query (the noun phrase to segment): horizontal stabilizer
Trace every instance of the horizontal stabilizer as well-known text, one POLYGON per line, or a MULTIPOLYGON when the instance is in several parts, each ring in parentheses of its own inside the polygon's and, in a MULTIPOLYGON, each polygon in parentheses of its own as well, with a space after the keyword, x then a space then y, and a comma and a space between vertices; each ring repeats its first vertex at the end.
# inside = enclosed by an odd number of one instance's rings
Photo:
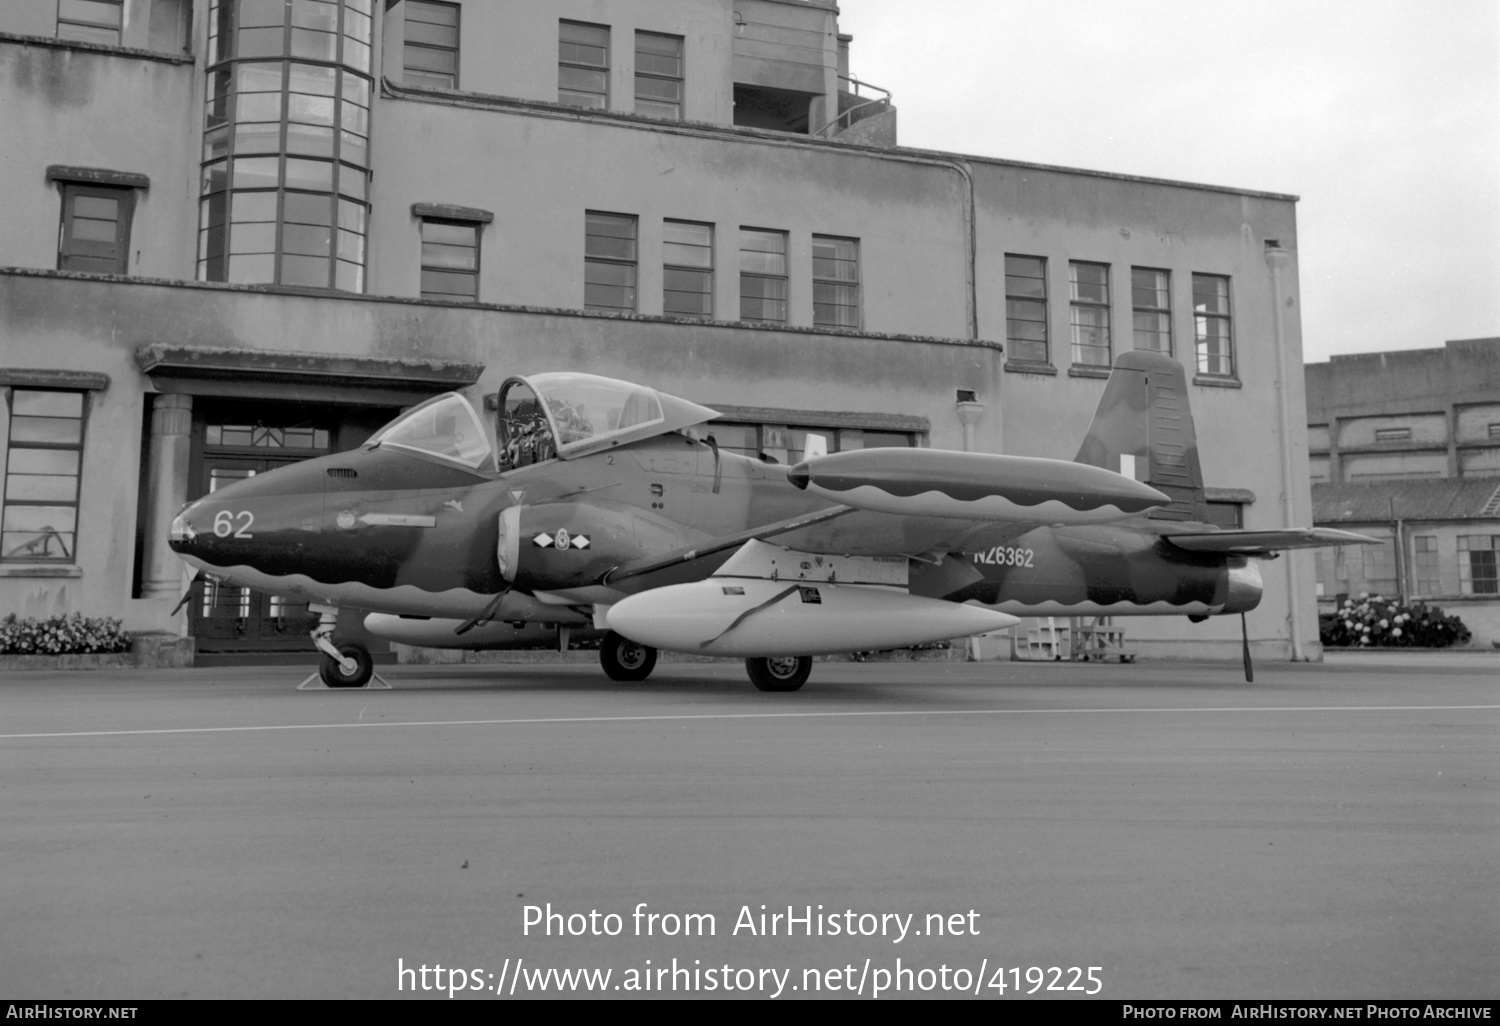
POLYGON ((1305 528, 1276 530, 1231 530, 1203 533, 1185 533, 1164 535, 1164 539, 1183 550, 1255 556, 1266 555, 1279 550, 1320 547, 1347 544, 1363 544, 1378 543, 1380 539, 1352 532, 1328 528, 1305 528))

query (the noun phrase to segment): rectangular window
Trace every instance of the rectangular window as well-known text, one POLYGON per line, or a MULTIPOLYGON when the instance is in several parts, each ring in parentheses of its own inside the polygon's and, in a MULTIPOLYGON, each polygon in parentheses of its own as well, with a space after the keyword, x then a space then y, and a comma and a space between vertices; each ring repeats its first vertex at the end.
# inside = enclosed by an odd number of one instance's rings
POLYGON ((1414 548, 1415 594, 1419 596, 1434 596, 1441 593, 1439 562, 1436 536, 1419 536, 1414 537, 1414 548))
POLYGON ((405 7, 403 62, 404 80, 409 84, 442 88, 458 88, 459 7, 455 4, 420 0, 407 0, 405 7))
POLYGON ((915 439, 913 433, 800 425, 741 423, 715 421, 706 426, 707 433, 713 436, 720 449, 755 458, 765 454, 777 462, 797 463, 805 457, 808 435, 820 435, 824 440, 829 453, 864 448, 891 447, 913 447, 915 439))
POLYGON ((1363 571, 1365 585, 1363 589, 1378 595, 1394 595, 1397 590, 1396 547, 1393 539, 1387 538, 1377 545, 1364 546, 1362 550, 1364 561, 1363 571))
POLYGON ((1224 529, 1239 529, 1243 527, 1243 505, 1237 502, 1217 501, 1207 501, 1205 505, 1206 515, 1206 522, 1224 529))
POLYGON ((664 314, 668 316, 708 319, 713 317, 713 230, 711 225, 668 220, 664 224, 664 314))
POLYGON ((128 274, 129 235, 134 196, 134 189, 69 183, 62 184, 63 206, 58 263, 59 270, 106 274, 128 274))
POLYGON ((478 301, 479 241, 480 225, 476 223, 430 219, 423 219, 421 223, 421 297, 426 299, 478 301))
POLYGON ((1491 440, 1500 440, 1500 423, 1489 423, 1487 426, 1487 437, 1491 440))
POLYGON ((1075 365, 1108 367, 1112 364, 1110 330, 1109 265, 1085 262, 1070 262, 1070 289, 1072 340, 1072 361, 1075 365))
POLYGON ((681 37, 636 31, 635 113, 675 121, 682 121, 683 79, 683 41, 681 37))
POLYGON ((1462 594, 1500 594, 1500 575, 1497 571, 1497 549, 1500 549, 1500 536, 1458 536, 1460 588, 1462 594))
POLYGON ((814 326, 852 329, 860 328, 858 240, 814 235, 812 239, 813 260, 814 326))
POLYGON ((0 557, 9 560, 74 560, 83 432, 84 397, 82 392, 15 389, 11 392, 8 452, 6 458, 3 510, 0 514, 0 557))
POLYGON ((1010 357, 1014 360, 1044 364, 1050 361, 1047 326, 1046 262, 1044 258, 1005 254, 1005 279, 1007 334, 1007 344, 1010 357))
POLYGON ((1375 433, 1375 442, 1380 443, 1411 441, 1412 431, 1410 427, 1397 427, 1395 428, 1376 428, 1375 433))
POLYGON ((559 21, 559 80, 558 99, 560 103, 599 109, 608 108, 609 27, 565 21, 559 21))
POLYGON ((121 45, 123 0, 58 0, 57 38, 115 46, 121 45))
POLYGON ((637 255, 637 220, 635 216, 611 214, 590 211, 586 213, 585 266, 585 309, 619 313, 632 313, 636 311, 637 255))
POLYGON ((1194 273, 1192 277, 1197 373, 1232 378, 1236 371, 1233 351, 1230 308, 1229 279, 1225 277, 1194 273))
POLYGON ((740 320, 786 324, 788 306, 787 236, 785 232, 742 228, 740 234, 740 320))
POLYGON ((1134 345, 1136 349, 1156 351, 1170 355, 1173 349, 1172 344, 1170 306, 1170 272, 1137 267, 1132 269, 1132 294, 1134 345))

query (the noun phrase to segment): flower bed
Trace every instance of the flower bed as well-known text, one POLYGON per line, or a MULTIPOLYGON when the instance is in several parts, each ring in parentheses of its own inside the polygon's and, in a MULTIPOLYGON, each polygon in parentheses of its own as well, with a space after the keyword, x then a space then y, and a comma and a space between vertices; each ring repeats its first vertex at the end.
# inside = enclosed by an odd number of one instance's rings
POLYGON ((1404 606, 1397 601, 1363 593, 1357 598, 1350 598, 1332 614, 1320 617, 1320 639, 1326 647, 1414 647, 1437 648, 1467 643, 1472 635, 1459 617, 1446 615, 1442 609, 1419 601, 1404 606))
POLYGON ((124 630, 120 619, 111 617, 86 617, 77 612, 43 619, 33 618, 19 619, 13 612, 0 621, 0 655, 65 655, 122 653, 131 651, 132 637, 124 630))

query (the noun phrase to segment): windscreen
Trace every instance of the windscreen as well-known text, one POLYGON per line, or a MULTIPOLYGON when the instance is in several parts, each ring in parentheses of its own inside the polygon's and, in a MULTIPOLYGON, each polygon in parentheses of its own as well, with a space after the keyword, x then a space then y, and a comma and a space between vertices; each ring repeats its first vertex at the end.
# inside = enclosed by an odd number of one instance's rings
POLYGON ((470 467, 478 467, 491 455, 491 448, 480 420, 467 399, 457 393, 448 393, 423 403, 404 414, 372 437, 369 444, 401 448, 455 461, 470 467))

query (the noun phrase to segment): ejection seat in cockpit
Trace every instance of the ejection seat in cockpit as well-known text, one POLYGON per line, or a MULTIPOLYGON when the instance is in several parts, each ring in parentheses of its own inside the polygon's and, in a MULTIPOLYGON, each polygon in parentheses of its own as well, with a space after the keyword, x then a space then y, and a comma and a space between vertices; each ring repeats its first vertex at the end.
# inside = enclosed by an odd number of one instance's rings
POLYGON ((497 421, 497 447, 501 472, 549 460, 556 456, 556 447, 550 424, 541 402, 529 385, 523 381, 516 380, 507 383, 499 398, 497 421))

